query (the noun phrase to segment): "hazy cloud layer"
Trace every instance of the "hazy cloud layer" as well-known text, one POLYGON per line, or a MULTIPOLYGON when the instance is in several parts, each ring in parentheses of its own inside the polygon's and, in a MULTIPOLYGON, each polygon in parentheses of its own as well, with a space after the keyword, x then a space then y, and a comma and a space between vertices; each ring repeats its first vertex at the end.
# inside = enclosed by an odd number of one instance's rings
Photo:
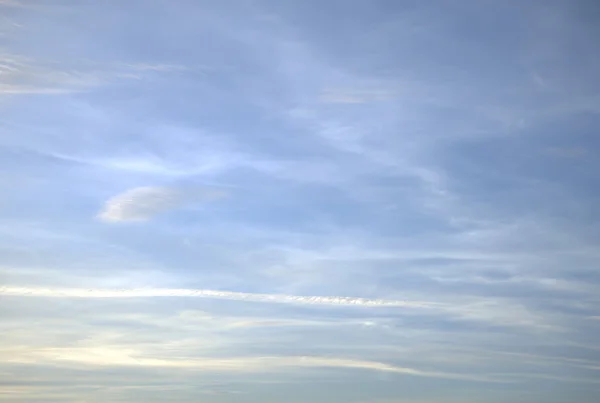
POLYGON ((600 288, 598 215, 600 102, 598 6, 592 1, 342 1, 118 1, 0 0, 0 371, 0 400, 10 402, 215 402, 240 401, 416 403, 458 402, 591 403, 598 397, 600 288))

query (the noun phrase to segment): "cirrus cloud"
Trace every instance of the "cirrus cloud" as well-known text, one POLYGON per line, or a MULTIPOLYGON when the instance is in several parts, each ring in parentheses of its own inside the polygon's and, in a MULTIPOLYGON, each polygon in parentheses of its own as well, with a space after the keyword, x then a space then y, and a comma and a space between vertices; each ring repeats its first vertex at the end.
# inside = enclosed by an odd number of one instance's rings
POLYGON ((97 217, 102 220, 108 222, 145 221, 159 214, 178 207, 188 203, 214 200, 223 197, 225 193, 215 189, 202 188, 190 189, 162 187, 143 186, 130 189, 107 200, 97 217))

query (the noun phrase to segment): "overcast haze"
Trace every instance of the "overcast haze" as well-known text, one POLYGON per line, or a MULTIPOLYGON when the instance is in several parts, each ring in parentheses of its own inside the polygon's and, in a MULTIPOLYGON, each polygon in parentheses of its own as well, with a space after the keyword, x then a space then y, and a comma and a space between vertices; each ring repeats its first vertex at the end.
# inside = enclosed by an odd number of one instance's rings
POLYGON ((600 209, 600 3, 593 0, 504 0, 0 0, 0 401, 8 403, 200 402, 379 403, 594 403, 600 395, 600 209))

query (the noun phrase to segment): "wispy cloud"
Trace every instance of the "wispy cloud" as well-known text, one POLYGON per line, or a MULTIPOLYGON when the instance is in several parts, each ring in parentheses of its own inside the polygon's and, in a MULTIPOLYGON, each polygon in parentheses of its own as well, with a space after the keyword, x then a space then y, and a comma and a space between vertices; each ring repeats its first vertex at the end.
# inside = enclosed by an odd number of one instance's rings
POLYGON ((123 64, 123 67, 131 69, 135 71, 150 72, 176 73, 177 72, 205 72, 213 69, 208 66, 198 66, 177 64, 157 63, 153 64, 149 63, 131 63, 127 64, 123 64))
POLYGON ((159 214, 191 202, 204 202, 214 200, 223 197, 225 192, 214 189, 194 188, 188 189, 161 187, 138 187, 124 192, 108 200, 98 215, 99 219, 109 222, 145 221, 159 214))
POLYGON ((94 347, 45 349, 40 351, 16 351, 12 358, 8 357, 6 362, 15 363, 52 362, 56 364, 65 363, 70 363, 116 367, 123 366, 189 369, 197 371, 216 372, 271 372, 283 370, 298 370, 304 368, 337 368, 386 372, 419 377, 427 377, 482 382, 511 382, 504 379, 477 375, 426 371, 379 362, 326 357, 300 356, 218 358, 211 357, 179 359, 157 358, 146 357, 138 351, 131 349, 107 346, 94 347))
POLYGON ((331 307, 384 308, 406 308, 410 314, 434 317, 440 317, 477 323, 483 323, 510 328, 519 328, 536 332, 565 332, 563 328, 552 320, 552 317, 514 301, 490 298, 460 297, 437 298, 431 302, 414 298, 403 300, 377 299, 337 296, 311 296, 276 294, 265 294, 201 289, 137 288, 132 289, 66 288, 56 287, 50 288, 5 286, 0 288, 0 295, 26 297, 107 299, 152 298, 163 297, 202 298, 265 303, 303 305, 331 307))
POLYGON ((358 104, 376 101, 387 101, 393 99, 394 95, 393 92, 385 91, 378 91, 374 90, 370 91, 355 91, 333 90, 328 90, 322 92, 320 97, 321 101, 326 103, 353 104, 358 104))
POLYGON ((585 148, 579 147, 547 147, 542 151, 546 154, 550 156, 562 158, 576 158, 585 156, 589 152, 585 148))
POLYGON ((148 78, 148 74, 154 73, 169 74, 180 72, 207 71, 203 68, 172 64, 161 64, 93 63, 85 60, 73 61, 70 65, 58 62, 41 60, 16 54, 5 54, 0 54, 0 94, 10 95, 31 94, 61 94, 85 91, 104 85, 110 85, 122 80, 140 80, 148 78))
POLYGON ((305 401, 309 384, 313 401, 377 401, 391 396, 400 401, 549 402, 594 401, 599 360, 595 336, 599 316, 596 184, 599 89, 593 6, 572 7, 560 2, 414 2, 327 2, 323 5, 302 1, 186 2, 173 8, 168 0, 140 2, 85 2, 0 0, 6 15, 0 66, 0 192, 0 276, 4 281, 0 297, 9 302, 0 312, 0 376, 10 379, 9 400, 193 402, 206 395, 197 380, 247 382, 248 400, 268 400, 283 390, 288 400, 305 401), (34 385, 86 385, 98 389, 117 388, 102 398, 78 386, 24 391, 24 380, 34 385), (473 383, 463 388, 462 380, 517 381, 509 388, 473 383), (211 204, 228 193, 235 197, 211 204))
POLYGON ((21 7, 25 4, 22 1, 18 0, 0 0, 0 6, 15 7, 21 7))
POLYGON ((105 81, 106 74, 96 71, 90 71, 62 68, 52 63, 42 63, 17 55, 4 54, 0 56, 0 76, 2 79, 0 86, 0 94, 12 95, 25 94, 59 94, 81 90, 88 87, 97 85, 105 81))
POLYGON ((224 299, 253 302, 289 303, 298 304, 344 306, 373 307, 392 307, 425 308, 436 305, 424 302, 414 301, 389 300, 332 296, 299 296, 268 294, 261 294, 197 289, 144 289, 114 290, 82 289, 55 288, 51 289, 45 288, 0 287, 0 295, 72 298, 129 298, 152 297, 192 297, 224 299))

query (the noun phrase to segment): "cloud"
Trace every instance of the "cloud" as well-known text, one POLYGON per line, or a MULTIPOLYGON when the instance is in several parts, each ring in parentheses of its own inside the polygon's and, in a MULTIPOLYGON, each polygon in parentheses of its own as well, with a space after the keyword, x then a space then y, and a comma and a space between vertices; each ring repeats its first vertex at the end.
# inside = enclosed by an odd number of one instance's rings
MULTIPOLYGON (((401 300, 380 299, 334 296, 310 296, 279 294, 266 294, 200 289, 162 288, 129 288, 125 289, 105 288, 76 288, 54 287, 50 288, 5 286, 0 288, 0 295, 26 297, 70 298, 101 299, 117 299, 171 297, 202 298, 250 302, 338 307, 377 308, 409 308, 416 316, 447 318, 478 323, 487 323, 497 326, 527 329, 537 332, 560 332, 565 330, 553 322, 550 317, 513 301, 490 298, 476 298, 472 297, 450 298, 434 301, 426 301, 413 299, 401 300)), ((251 321, 246 323, 242 321, 241 326, 253 326, 251 321)), ((277 326, 280 322, 274 321, 273 325, 277 326)))
POLYGON ((129 68, 135 71, 154 72, 174 73, 179 72, 205 72, 212 69, 207 66, 198 66, 177 64, 159 63, 152 64, 150 63, 130 63, 128 64, 123 64, 124 67, 129 68))
POLYGON ((18 54, 4 53, 0 55, 0 95, 51 94, 61 94, 85 91, 102 85, 115 83, 121 80, 139 80, 150 77, 155 73, 170 74, 180 72, 204 72, 207 68, 188 66, 175 64, 113 63, 93 63, 82 60, 74 61, 67 65, 59 62, 44 60, 40 60, 18 54))
MULTIPOLYGON (((30 365, 6 364, 0 370, 12 374, 15 368, 39 369, 41 378, 73 379, 46 367, 92 367, 97 380, 113 364, 121 382, 132 379, 119 372, 164 373, 196 387, 194 371, 262 380, 297 381, 284 369, 310 368, 303 376, 322 375, 321 367, 344 379, 346 398, 356 386, 373 398, 401 396, 405 381, 368 383, 358 369, 376 372, 381 379, 395 373, 435 378, 421 388, 456 401, 457 385, 438 380, 452 374, 543 373, 546 383, 524 380, 519 390, 536 391, 563 377, 587 378, 579 363, 597 371, 597 350, 591 350, 598 321, 595 212, 592 192, 597 163, 590 157, 597 120, 591 112, 598 110, 594 46, 576 45, 592 27, 557 5, 543 6, 506 2, 490 8, 473 1, 460 7, 377 5, 372 2, 329 2, 326 12, 306 2, 246 2, 238 8, 219 3, 168 8, 168 0, 118 5, 87 1, 45 18, 9 10, 20 26, 0 62, 0 90, 11 102, 2 126, 0 156, 5 187, 0 225, 1 276, 7 277, 0 298, 10 300, 0 319, 1 343, 5 357, 16 352, 30 365), (185 205, 213 200, 212 190, 175 186, 196 181, 245 189, 242 197, 205 215, 185 205), (105 231, 91 220, 78 220, 88 212, 90 194, 99 194, 97 219, 110 223, 144 221, 181 207, 177 215, 166 214, 155 232, 134 225, 123 231, 105 231), (505 36, 491 31, 516 15, 522 16, 505 36), (222 67, 210 80, 203 79, 206 61, 222 67), (35 151, 20 159, 14 148, 35 151), (469 355, 452 351, 472 346, 469 355), (558 168, 548 156, 564 159, 558 168), (508 351, 532 356, 501 356, 508 351), (23 176, 32 182, 15 187, 23 176), (588 363, 567 362, 585 356, 588 363)), ((511 395, 501 400, 491 396, 497 391, 473 386, 463 401, 538 401, 511 395)), ((103 401, 159 401, 120 395, 103 401)), ((198 401, 178 394, 161 400, 198 401)))
POLYGON ((15 7, 23 7, 24 5, 21 1, 17 0, 0 0, 0 6, 15 7))
POLYGON ((66 363, 116 367, 121 366, 171 368, 210 372, 269 372, 285 370, 298 370, 304 368, 333 368, 367 370, 393 373, 412 376, 483 382, 507 382, 506 379, 488 377, 479 375, 426 371, 373 361, 326 357, 304 356, 277 356, 221 358, 212 357, 194 358, 190 357, 177 359, 157 357, 158 358, 145 357, 143 353, 135 348, 130 348, 114 346, 91 346, 89 347, 45 348, 40 350, 16 348, 11 356, 4 358, 3 362, 27 364, 50 362, 55 364, 66 363))
POLYGON ((103 208, 98 214, 98 218, 104 221, 111 222, 140 221, 145 221, 159 214, 191 202, 204 202, 218 199, 224 196, 225 192, 214 189, 203 189, 201 188, 189 189, 162 187, 137 187, 113 197, 106 202, 103 208))
POLYGON ((139 289, 118 289, 52 288, 6 287, 0 287, 0 295, 26 296, 37 297, 80 298, 131 298, 154 297, 194 297, 256 302, 284 303, 314 305, 373 307, 391 307, 426 308, 436 306, 427 302, 377 299, 331 296, 298 296, 275 294, 263 294, 197 289, 159 289, 155 288, 139 289))
POLYGON ((36 61, 30 58, 15 54, 1 54, 0 59, 0 94, 12 95, 27 94, 59 94, 76 91, 105 82, 107 77, 107 73, 88 69, 66 68, 53 63, 47 63, 36 61))
POLYGON ((228 326, 232 328, 244 328, 267 327, 273 327, 304 326, 315 326, 327 324, 324 322, 311 321, 293 320, 274 320, 264 319, 262 320, 239 320, 231 322, 228 326))
POLYGON ((548 147, 543 150, 544 154, 555 157, 564 158, 577 158, 585 156, 589 151, 582 147, 548 147))
POLYGON ((329 90, 321 92, 320 99, 323 103, 341 104, 359 104, 378 101, 390 101, 394 96, 392 92, 384 91, 378 91, 374 90, 370 91, 356 91, 348 90, 350 91, 336 90, 329 90))

